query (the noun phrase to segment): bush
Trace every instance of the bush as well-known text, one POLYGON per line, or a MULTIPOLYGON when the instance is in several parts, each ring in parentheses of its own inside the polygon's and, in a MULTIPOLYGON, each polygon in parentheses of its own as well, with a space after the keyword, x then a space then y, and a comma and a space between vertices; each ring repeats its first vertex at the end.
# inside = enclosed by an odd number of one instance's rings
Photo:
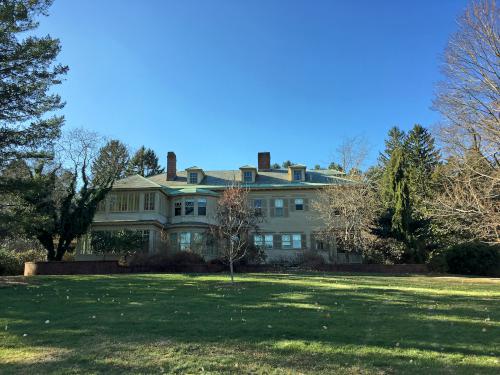
POLYGON ((150 271, 162 272, 169 271, 175 271, 184 267, 194 265, 205 264, 203 257, 196 253, 188 251, 181 251, 171 254, 167 254, 163 253, 157 254, 137 253, 133 255, 128 265, 133 268, 146 268, 150 271))
POLYGON ((306 269, 317 270, 321 269, 326 263, 325 258, 320 254, 314 251, 306 251, 298 256, 298 265, 306 269))
POLYGON ((16 251, 4 249, 0 249, 0 275, 22 275, 24 272, 24 263, 32 261, 42 261, 46 260, 46 255, 45 251, 39 250, 32 250, 16 251))
POLYGON ((429 264, 431 270, 438 272, 447 272, 455 274, 486 276, 500 276, 500 245, 490 245, 476 241, 454 245, 443 250, 436 250, 430 255, 429 264))

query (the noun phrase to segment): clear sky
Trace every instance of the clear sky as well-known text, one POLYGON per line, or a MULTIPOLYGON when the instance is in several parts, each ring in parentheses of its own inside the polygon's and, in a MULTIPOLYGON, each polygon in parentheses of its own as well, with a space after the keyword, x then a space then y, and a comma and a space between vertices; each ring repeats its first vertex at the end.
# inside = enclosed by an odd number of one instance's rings
POLYGON ((456 18, 466 6, 466 0, 326 0, 245 0, 191 0, 163 1, 88 0, 84 1, 55 0, 48 17, 41 19, 40 31, 61 39, 63 49, 59 60, 71 68, 66 80, 57 90, 68 103, 63 111, 66 117, 66 128, 84 127, 98 131, 108 137, 118 138, 134 149, 143 144, 154 149, 165 165, 167 151, 176 151, 179 169, 197 165, 207 170, 236 168, 245 164, 257 164, 257 151, 270 151, 273 163, 289 159, 312 167, 316 164, 326 165, 332 160, 336 147, 344 137, 364 136, 370 146, 370 163, 375 161, 388 129, 395 125, 408 130, 415 122, 430 127, 440 116, 430 109, 436 82, 440 79, 440 57, 450 35, 456 28, 456 18))

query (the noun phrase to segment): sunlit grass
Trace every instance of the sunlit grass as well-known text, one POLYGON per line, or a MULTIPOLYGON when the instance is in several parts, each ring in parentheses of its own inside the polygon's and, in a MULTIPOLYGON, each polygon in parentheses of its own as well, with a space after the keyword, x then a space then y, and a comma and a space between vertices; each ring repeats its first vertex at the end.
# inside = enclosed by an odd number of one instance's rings
POLYGON ((194 373, 345 374, 374 373, 443 374, 500 373, 500 282, 494 279, 426 277, 399 277, 364 275, 319 274, 238 274, 236 287, 229 286, 227 275, 141 275, 40 277, 0 280, 0 373, 58 373, 194 373))

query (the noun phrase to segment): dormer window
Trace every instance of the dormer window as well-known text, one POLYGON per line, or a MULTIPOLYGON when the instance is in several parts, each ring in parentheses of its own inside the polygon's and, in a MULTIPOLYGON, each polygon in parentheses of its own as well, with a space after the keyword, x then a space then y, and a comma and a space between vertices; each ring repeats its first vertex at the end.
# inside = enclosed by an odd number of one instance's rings
POLYGON ((244 171, 244 182, 247 183, 251 183, 253 180, 253 175, 252 171, 244 171))
POLYGON ((198 173, 196 172, 190 172, 189 175, 189 183, 192 184, 197 184, 198 182, 198 173))
POLYGON ((291 182, 300 182, 305 181, 306 170, 306 166, 304 165, 297 164, 293 165, 288 166, 288 180, 291 182))
POLYGON ((256 181, 257 169, 254 167, 249 165, 245 165, 245 166, 240 167, 241 175, 241 180, 243 183, 250 184, 255 182, 256 181))

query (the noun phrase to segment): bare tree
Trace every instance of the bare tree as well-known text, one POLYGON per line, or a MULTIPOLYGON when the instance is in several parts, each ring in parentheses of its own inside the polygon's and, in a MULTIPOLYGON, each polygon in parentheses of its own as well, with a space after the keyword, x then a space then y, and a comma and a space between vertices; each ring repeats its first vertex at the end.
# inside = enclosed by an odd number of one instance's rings
POLYGON ((364 252, 370 245, 374 238, 371 232, 375 216, 375 201, 374 190, 370 183, 361 176, 357 176, 353 181, 342 184, 331 185, 326 187, 318 192, 318 196, 312 203, 313 209, 317 214, 324 226, 322 230, 318 233, 319 237, 328 242, 335 241, 338 248, 344 251, 348 257, 349 253, 356 252, 364 252))
POLYGON ((342 169, 346 173, 351 173, 351 171, 357 171, 361 170, 361 165, 365 162, 368 152, 368 145, 366 139, 359 137, 352 137, 348 138, 345 138, 336 150, 337 157, 342 169))
POLYGON ((500 221, 500 162, 499 158, 500 146, 500 44, 499 11, 494 0, 488 1, 484 0, 472 3, 462 16, 458 19, 458 31, 452 36, 445 52, 445 59, 443 69, 445 80, 440 83, 434 105, 442 114, 446 120, 438 127, 438 134, 444 146, 444 151, 449 161, 443 171, 441 192, 431 204, 433 217, 441 218, 446 226, 454 225, 455 232, 471 231, 476 238, 487 241, 500 241, 499 233, 500 221))
POLYGON ((217 224, 212 227, 212 232, 219 241, 222 258, 229 264, 231 278, 231 282, 234 283, 234 263, 241 259, 246 255, 248 247, 251 243, 250 233, 257 231, 261 217, 249 204, 248 193, 248 189, 243 188, 234 182, 232 185, 225 189, 217 204, 215 219, 217 224))

